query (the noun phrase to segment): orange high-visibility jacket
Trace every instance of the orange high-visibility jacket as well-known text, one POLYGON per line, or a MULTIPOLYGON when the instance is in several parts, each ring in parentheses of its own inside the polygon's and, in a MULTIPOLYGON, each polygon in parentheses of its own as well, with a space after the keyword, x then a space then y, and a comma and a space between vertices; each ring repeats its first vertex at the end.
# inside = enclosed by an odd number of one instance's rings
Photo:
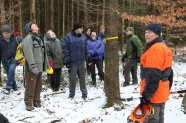
POLYGON ((140 93, 141 95, 148 99, 150 99, 151 103, 163 103, 167 101, 169 96, 169 91, 170 87, 169 86, 169 82, 168 78, 170 75, 172 71, 171 65, 172 67, 172 62, 173 58, 171 50, 164 44, 161 42, 155 42, 150 48, 145 51, 141 57, 140 61, 141 65, 141 74, 140 93))

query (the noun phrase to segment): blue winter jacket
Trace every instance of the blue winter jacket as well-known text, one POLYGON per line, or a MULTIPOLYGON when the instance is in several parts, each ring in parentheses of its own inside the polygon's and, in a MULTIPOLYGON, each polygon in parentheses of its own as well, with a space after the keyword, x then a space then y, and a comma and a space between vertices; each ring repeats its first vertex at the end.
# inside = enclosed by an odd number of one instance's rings
POLYGON ((13 34, 10 38, 10 41, 8 42, 4 40, 3 36, 0 36, 0 62, 2 62, 3 66, 6 66, 13 63, 16 63, 15 57, 18 44, 18 42, 19 44, 22 40, 20 36, 17 36, 15 37, 13 34), (17 37, 18 40, 16 40, 16 38, 17 37))
POLYGON ((90 56, 89 58, 92 59, 102 59, 103 58, 104 50, 104 43, 102 39, 103 38, 97 38, 97 40, 91 40, 93 39, 88 40, 88 47, 89 51, 88 49, 90 56))
POLYGON ((69 33, 62 39, 62 48, 64 56, 65 61, 70 62, 74 62, 78 63, 83 62, 85 61, 89 54, 88 53, 88 49, 87 45, 86 36, 83 34, 77 34, 73 31, 69 33))

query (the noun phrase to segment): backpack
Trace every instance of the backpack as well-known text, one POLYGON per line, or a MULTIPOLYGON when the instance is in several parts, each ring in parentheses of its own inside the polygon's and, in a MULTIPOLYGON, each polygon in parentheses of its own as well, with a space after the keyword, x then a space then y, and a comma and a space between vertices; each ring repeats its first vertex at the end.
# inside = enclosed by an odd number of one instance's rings
POLYGON ((25 64, 26 60, 23 52, 23 48, 22 43, 21 44, 18 40, 18 37, 16 37, 17 44, 18 44, 15 57, 16 61, 20 64, 19 65, 23 66, 25 64))

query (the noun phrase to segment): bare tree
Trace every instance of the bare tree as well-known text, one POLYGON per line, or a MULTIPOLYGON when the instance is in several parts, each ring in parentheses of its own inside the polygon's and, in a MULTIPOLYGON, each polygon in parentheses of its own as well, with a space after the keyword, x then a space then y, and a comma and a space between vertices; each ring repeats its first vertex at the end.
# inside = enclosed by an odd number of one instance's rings
POLYGON ((21 36, 22 34, 22 24, 23 26, 22 17, 22 0, 20 0, 18 1, 19 7, 18 12, 19 10, 19 29, 21 36))
POLYGON ((0 23, 1 25, 5 24, 5 11, 4 4, 4 0, 0 0, 0 4, 1 2, 0 7, 0 23))
POLYGON ((72 2, 71 7, 72 5, 71 10, 71 28, 72 28, 74 21, 74 0, 72 0, 72 2))
POLYGON ((77 18, 78 22, 80 17, 79 16, 80 5, 80 2, 81 1, 77 0, 77 18))
POLYGON ((50 0, 50 29, 54 30, 54 0, 50 0))
POLYGON ((87 0, 84 0, 84 24, 86 24, 87 26, 88 22, 88 11, 87 4, 87 0))
POLYGON ((30 20, 31 20, 36 23, 36 4, 35 6, 36 1, 34 0, 30 0, 30 20))
POLYGON ((105 0, 103 0, 103 4, 102 17, 102 23, 104 26, 105 22, 105 0))
MULTIPOLYGON (((106 97, 106 102, 105 107, 110 107, 114 105, 114 104, 118 105, 122 104, 121 101, 115 99, 117 98, 114 97, 120 97, 119 79, 119 65, 118 48, 118 41, 116 40, 111 40, 111 39, 106 41, 105 59, 105 76, 104 89, 106 97)), ((106 36, 109 37, 117 36, 117 34, 118 26, 117 28, 118 22, 118 16, 115 12, 111 11, 106 13, 106 36)), ((117 10, 118 6, 118 2, 115 0, 108 0, 106 6, 111 8, 111 10, 117 10)))
POLYGON ((63 36, 65 33, 65 0, 63 0, 63 36))
POLYGON ((61 27, 60 29, 61 25, 60 16, 61 16, 60 12, 61 8, 60 10, 61 2, 60 1, 62 0, 57 0, 57 35, 60 36, 60 34, 61 30, 60 32, 61 27))

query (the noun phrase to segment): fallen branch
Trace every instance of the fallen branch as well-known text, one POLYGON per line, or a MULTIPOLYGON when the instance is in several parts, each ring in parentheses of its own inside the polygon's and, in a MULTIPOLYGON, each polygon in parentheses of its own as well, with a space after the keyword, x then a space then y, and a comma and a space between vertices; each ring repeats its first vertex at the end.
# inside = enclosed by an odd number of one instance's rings
POLYGON ((57 94, 66 93, 65 91, 61 91, 63 92, 58 92, 47 94, 46 94, 42 97, 45 98, 48 96, 57 94))
POLYGON ((178 91, 170 92, 170 94, 177 94, 186 93, 186 90, 182 90, 178 91))
MULTIPOLYGON (((131 101, 140 99, 140 97, 133 98, 135 97, 123 98, 115 97, 115 99, 127 102, 127 101, 131 101)), ((179 90, 181 91, 175 91, 169 93, 171 94, 177 94, 186 93, 186 90, 179 90)))
POLYGON ((28 116, 30 117, 26 117, 22 119, 18 120, 19 121, 23 121, 23 123, 26 119, 30 118, 34 118, 36 116, 28 116))

